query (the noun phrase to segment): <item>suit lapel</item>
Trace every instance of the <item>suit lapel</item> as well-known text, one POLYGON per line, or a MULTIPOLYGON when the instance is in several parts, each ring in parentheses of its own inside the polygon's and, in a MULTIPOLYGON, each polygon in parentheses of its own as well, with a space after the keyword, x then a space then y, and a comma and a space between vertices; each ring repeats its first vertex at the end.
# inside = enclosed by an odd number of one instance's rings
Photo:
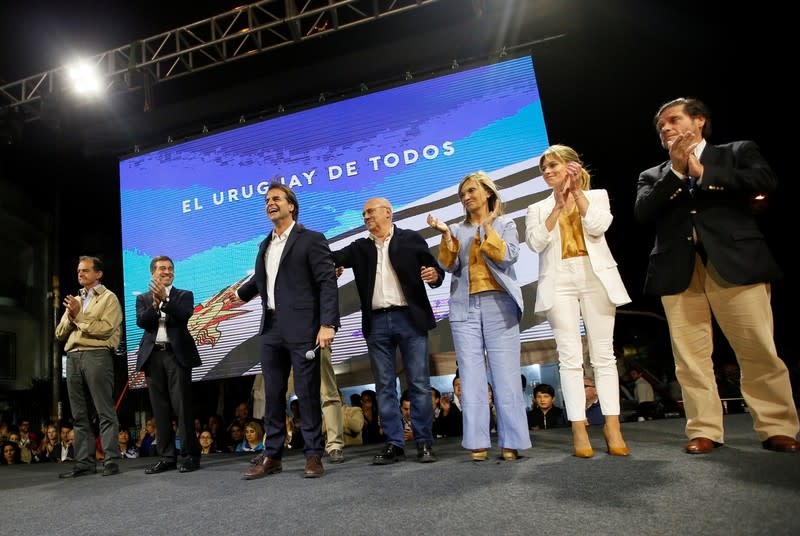
POLYGON ((279 270, 288 253, 297 241, 300 233, 302 233, 304 229, 302 225, 296 222, 287 239, 286 245, 284 247, 279 264, 279 270))

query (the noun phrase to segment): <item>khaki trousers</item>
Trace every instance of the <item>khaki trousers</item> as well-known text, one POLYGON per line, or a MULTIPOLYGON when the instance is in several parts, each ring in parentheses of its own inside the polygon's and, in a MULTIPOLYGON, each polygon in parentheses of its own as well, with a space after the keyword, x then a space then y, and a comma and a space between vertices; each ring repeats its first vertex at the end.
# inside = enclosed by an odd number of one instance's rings
POLYGON ((688 438, 704 437, 720 443, 724 442, 722 405, 717 390, 712 361, 712 313, 735 353, 741 372, 741 390, 754 421, 754 427, 761 441, 775 435, 784 435, 794 438, 800 429, 797 412, 793 400, 787 367, 777 354, 773 336, 773 320, 770 302, 770 285, 765 283, 737 286, 726 282, 710 263, 706 268, 697 255, 690 285, 685 291, 675 295, 663 296, 662 301, 668 321, 676 367, 676 375, 682 389, 687 422, 686 433, 688 438))

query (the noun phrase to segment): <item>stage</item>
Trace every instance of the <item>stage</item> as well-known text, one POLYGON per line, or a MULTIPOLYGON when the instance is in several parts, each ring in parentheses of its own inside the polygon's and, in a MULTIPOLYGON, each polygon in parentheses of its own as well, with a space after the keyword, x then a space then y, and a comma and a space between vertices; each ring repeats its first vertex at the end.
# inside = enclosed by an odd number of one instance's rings
POLYGON ((415 463, 416 448, 407 448, 408 460, 389 466, 369 465, 379 446, 347 447, 345 464, 333 465, 323 458, 326 473, 322 479, 302 479, 304 457, 293 451, 284 456, 284 472, 253 481, 241 480, 251 455, 218 454, 203 458, 200 471, 184 474, 174 471, 146 476, 143 468, 155 458, 123 460, 119 476, 102 477, 100 473, 75 479, 58 479, 57 474, 70 468, 67 464, 1 466, 0 516, 4 534, 194 534, 496 534, 639 534, 799 534, 800 522, 796 509, 800 501, 800 455, 763 451, 747 414, 725 416, 726 445, 704 456, 684 454, 683 419, 625 423, 622 429, 632 453, 627 459, 606 455, 600 426, 589 429, 596 457, 582 460, 571 456, 569 428, 533 433, 534 446, 515 462, 501 462, 496 442, 488 462, 474 463, 460 446, 460 439, 442 439, 433 446, 440 462, 431 464, 415 463))

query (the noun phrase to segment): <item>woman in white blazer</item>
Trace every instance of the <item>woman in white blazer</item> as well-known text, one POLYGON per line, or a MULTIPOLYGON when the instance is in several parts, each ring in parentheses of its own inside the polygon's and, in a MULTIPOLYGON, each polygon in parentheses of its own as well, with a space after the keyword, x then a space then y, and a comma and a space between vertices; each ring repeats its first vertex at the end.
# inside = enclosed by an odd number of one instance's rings
POLYGON ((583 166, 576 151, 564 145, 553 145, 542 154, 539 165, 545 181, 553 190, 552 195, 528 207, 526 219, 526 244, 539 255, 539 277, 534 312, 544 312, 554 332, 558 352, 560 376, 568 417, 572 424, 575 456, 586 458, 593 457, 586 424, 582 342, 579 329, 579 316, 583 316, 598 396, 605 421, 604 432, 609 454, 626 457, 629 453, 620 430, 619 380, 613 349, 613 336, 616 308, 630 301, 604 236, 612 220, 607 192, 603 190, 590 190, 590 175, 583 166))

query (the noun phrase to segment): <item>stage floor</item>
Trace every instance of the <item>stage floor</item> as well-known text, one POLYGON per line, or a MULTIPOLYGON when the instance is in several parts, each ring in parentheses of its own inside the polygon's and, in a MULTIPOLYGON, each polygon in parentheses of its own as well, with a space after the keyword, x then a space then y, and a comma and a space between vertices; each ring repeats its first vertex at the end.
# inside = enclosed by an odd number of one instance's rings
POLYGON ((433 446, 440 462, 425 465, 413 461, 417 450, 410 445, 408 460, 389 466, 369 465, 379 446, 347 447, 345 464, 333 465, 323 458, 326 474, 322 479, 302 479, 304 457, 293 451, 284 457, 284 472, 254 481, 241 480, 251 455, 218 454, 202 458, 202 470, 182 475, 176 471, 146 476, 143 468, 155 458, 123 460, 119 476, 102 477, 100 473, 75 479, 56 478, 71 465, 45 464, 0 467, 0 534, 197 534, 445 534, 683 534, 800 534, 800 455, 763 451, 747 414, 725 416, 726 445, 706 455, 684 454, 683 418, 622 424, 632 456, 624 458, 606 455, 600 426, 589 429, 596 457, 582 460, 571 456, 569 428, 533 433, 534 446, 515 462, 500 461, 496 440, 488 462, 471 462, 459 439, 442 439, 433 446))

